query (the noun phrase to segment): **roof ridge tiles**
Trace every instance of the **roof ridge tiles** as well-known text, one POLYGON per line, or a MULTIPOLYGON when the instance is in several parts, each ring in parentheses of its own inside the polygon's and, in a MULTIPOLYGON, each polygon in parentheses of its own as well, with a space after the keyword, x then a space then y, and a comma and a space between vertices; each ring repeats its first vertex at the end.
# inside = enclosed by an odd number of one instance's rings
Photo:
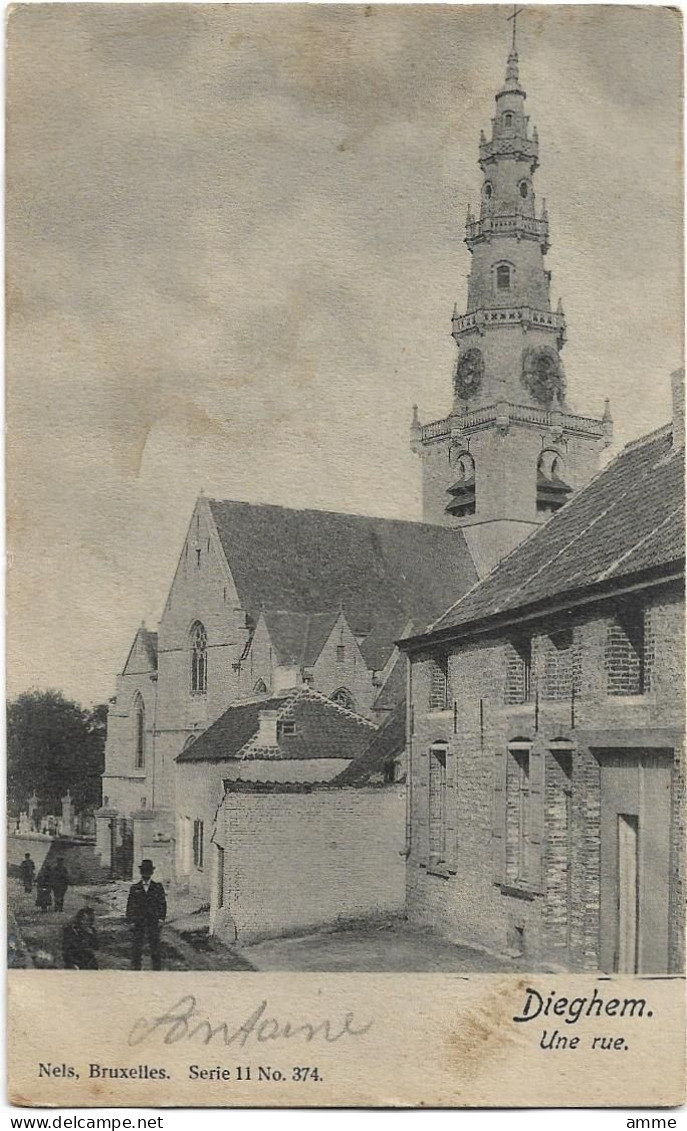
POLYGON ((677 515, 682 510, 682 504, 673 509, 666 517, 635 543, 624 553, 618 558, 604 571, 598 576, 597 580, 602 581, 612 577, 622 562, 631 556, 650 539, 655 537, 659 531, 677 515))
POLYGON ((356 712, 344 707, 313 688, 308 687, 303 689, 303 696, 325 704, 362 725, 369 727, 374 730, 378 729, 376 724, 362 716, 356 712))

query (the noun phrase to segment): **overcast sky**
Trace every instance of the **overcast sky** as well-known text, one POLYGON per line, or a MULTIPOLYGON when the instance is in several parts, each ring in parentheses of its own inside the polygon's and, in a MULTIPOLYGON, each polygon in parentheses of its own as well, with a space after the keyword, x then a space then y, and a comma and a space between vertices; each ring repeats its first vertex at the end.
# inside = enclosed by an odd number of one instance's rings
MULTIPOLYGON (((103 6, 20 6, 9 17, 8 106, 9 690, 53 686, 86 703, 110 696, 139 621, 157 625, 197 494, 419 519, 420 468, 406 441, 413 401, 426 421, 449 411, 455 346, 450 336, 452 305, 464 306, 469 255, 462 241, 466 206, 479 200, 479 128, 489 128, 494 92, 503 80, 510 28, 505 7, 103 6)), ((541 144, 535 190, 548 201, 552 238, 553 301, 563 297, 570 336, 564 352, 570 403, 582 413, 600 413, 610 395, 619 444, 670 419, 669 375, 682 358, 680 17, 673 9, 586 7, 527 8, 518 21, 521 76, 541 144)))

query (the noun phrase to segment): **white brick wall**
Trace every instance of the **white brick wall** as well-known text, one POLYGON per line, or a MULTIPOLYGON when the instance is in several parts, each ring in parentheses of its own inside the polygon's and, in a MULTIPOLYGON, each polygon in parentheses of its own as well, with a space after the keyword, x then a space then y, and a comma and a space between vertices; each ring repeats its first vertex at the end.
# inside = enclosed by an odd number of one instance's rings
POLYGON ((228 794, 223 807, 225 847, 224 914, 217 916, 215 889, 212 895, 212 917, 219 931, 229 912, 240 941, 291 933, 357 918, 403 911, 405 895, 405 861, 403 856, 405 816, 405 786, 401 786, 319 790, 312 793, 228 794))

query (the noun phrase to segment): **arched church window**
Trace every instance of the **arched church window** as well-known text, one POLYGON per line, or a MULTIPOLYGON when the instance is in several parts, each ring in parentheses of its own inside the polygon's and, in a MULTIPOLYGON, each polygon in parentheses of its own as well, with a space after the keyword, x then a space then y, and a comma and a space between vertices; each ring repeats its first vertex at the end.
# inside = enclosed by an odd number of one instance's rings
POLYGON ((254 694, 259 695, 264 695, 268 693, 268 689, 265 682, 260 678, 255 684, 253 690, 254 694))
POLYGON ((191 692, 197 694, 205 694, 207 690, 207 634, 205 628, 201 622, 196 622, 192 627, 190 637, 191 659, 191 692))
POLYGON ((519 191, 522 198, 525 199, 527 198, 529 191, 528 181, 524 180, 519 183, 519 191))
POLYGON ((145 707, 143 699, 139 692, 137 693, 134 700, 133 709, 133 720, 134 726, 133 730, 134 748, 134 765, 137 770, 145 769, 145 707))
POLYGON ((505 112, 503 118, 504 128, 511 128, 513 123, 513 114, 510 112, 505 112))
POLYGON ((498 291, 509 291, 511 288, 511 281, 512 269, 509 264, 498 264, 496 270, 496 283, 498 291))
POLYGON ((355 711, 355 702, 352 694, 348 688, 344 687, 340 687, 331 694, 331 701, 344 708, 351 711, 355 711))
POLYGON ((487 200, 491 199, 493 192, 493 187, 491 182, 487 181, 484 185, 483 191, 484 195, 487 200))
POLYGON ((565 471, 563 458, 558 452, 552 449, 545 449, 540 453, 537 464, 537 489, 536 504, 537 512, 543 514, 550 514, 560 509, 568 499, 572 490, 564 478, 565 471))

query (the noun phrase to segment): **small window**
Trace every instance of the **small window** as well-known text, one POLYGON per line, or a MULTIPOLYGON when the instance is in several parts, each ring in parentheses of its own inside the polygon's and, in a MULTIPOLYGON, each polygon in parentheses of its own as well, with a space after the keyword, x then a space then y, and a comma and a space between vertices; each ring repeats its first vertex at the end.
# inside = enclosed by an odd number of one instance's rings
POLYGON ((525 199, 528 197, 529 191, 529 187, 527 181, 521 181, 519 187, 519 191, 522 198, 525 199))
POLYGON ((649 681, 646 661, 649 650, 647 646, 647 620, 644 608, 640 605, 633 602, 619 605, 615 617, 608 623, 605 657, 605 666, 607 677, 607 695, 612 696, 643 695, 648 688, 649 681))
POLYGON ((280 723, 281 734, 285 736, 294 735, 296 732, 295 720, 291 719, 286 719, 280 723))
POLYGON ((484 195, 486 199, 491 199, 493 192, 493 187, 491 183, 487 181, 484 186, 484 195))
POLYGON ((193 858, 194 866, 201 871, 203 867, 204 847, 204 823, 200 820, 194 820, 193 831, 193 839, 192 843, 193 849, 193 858))
POLYGON ((345 644, 340 644, 336 646, 336 659, 337 663, 344 663, 345 659, 345 644))
POLYGON ((448 654, 435 656, 431 661, 429 696, 429 711, 438 710, 443 711, 448 709, 450 697, 448 654))
POLYGON ((345 687, 341 687, 334 691, 330 698, 337 705, 351 711, 355 711, 355 704, 353 696, 349 689, 345 687))
POLYGON ((503 123, 505 128, 511 128, 513 123, 513 114, 509 112, 505 112, 503 116, 503 123))
POLYGON ((496 269, 497 291, 509 291, 511 288, 511 267, 506 264, 499 264, 496 269))
POLYGON ((265 683, 261 678, 255 684, 252 692, 256 695, 264 695, 268 693, 268 689, 265 683))
POLYGON ((508 646, 507 657, 506 682, 506 704, 512 704, 525 703, 530 701, 532 692, 532 642, 530 638, 519 638, 508 646))
POLYGON ((530 753, 526 750, 510 750, 507 784, 507 861, 510 866, 510 879, 517 885, 525 883, 529 880, 530 796, 530 753))

